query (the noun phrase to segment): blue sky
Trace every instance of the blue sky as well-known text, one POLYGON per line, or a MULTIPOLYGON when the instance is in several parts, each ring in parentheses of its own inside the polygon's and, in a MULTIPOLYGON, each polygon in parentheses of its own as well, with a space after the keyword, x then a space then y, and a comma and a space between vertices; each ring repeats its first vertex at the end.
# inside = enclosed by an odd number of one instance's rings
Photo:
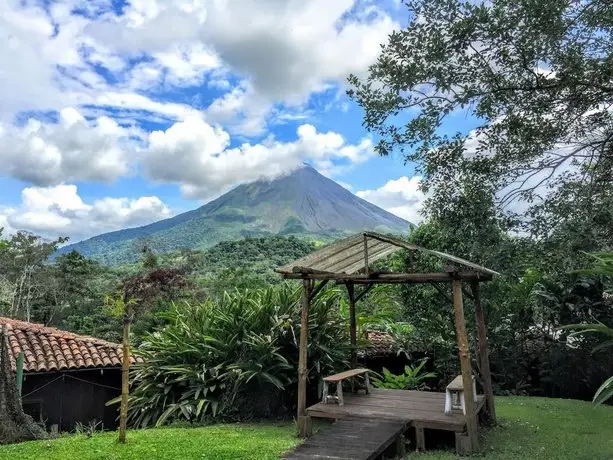
MULTIPOLYGON (((416 223, 423 199, 413 167, 397 157, 379 158, 373 152, 374 139, 362 128, 362 110, 344 96, 347 74, 364 75, 390 32, 406 23, 407 13, 397 0, 240 0, 90 0, 86 3, 73 0, 7 0, 0 5, 0 61, 12 63, 0 73, 0 140, 5 147, 0 153, 0 225, 8 233, 23 229, 51 237, 66 235, 73 241, 120 228, 143 225, 201 205, 241 183, 281 175, 306 162, 368 200, 416 223)), ((457 115, 451 129, 467 130, 472 123, 457 115)))

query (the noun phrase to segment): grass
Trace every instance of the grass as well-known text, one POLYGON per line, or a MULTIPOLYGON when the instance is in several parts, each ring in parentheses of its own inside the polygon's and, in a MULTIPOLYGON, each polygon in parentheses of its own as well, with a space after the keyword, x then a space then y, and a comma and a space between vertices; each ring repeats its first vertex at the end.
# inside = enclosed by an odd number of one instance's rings
MULTIPOLYGON (((129 431, 127 445, 121 445, 116 442, 117 433, 99 433, 90 438, 83 435, 66 436, 55 440, 31 442, 7 446, 0 446, 0 459, 41 460, 117 460, 121 459, 140 460, 243 459, 276 459, 283 453, 296 445, 295 428, 290 422, 281 424, 219 425, 197 428, 169 428, 129 431)), ((578 401, 520 397, 499 397, 496 402, 500 427, 482 431, 482 452, 477 456, 491 460, 613 460, 613 437, 610 432, 613 425, 613 407, 595 407, 589 403, 578 401)), ((407 455, 408 460, 449 460, 458 458, 449 450, 407 455)))
POLYGON ((171 460, 214 459, 225 460, 258 459, 267 460, 278 459, 280 454, 296 446, 295 426, 291 423, 284 424, 222 425, 194 428, 168 428, 128 431, 126 446, 117 443, 117 432, 96 433, 91 439, 83 435, 74 435, 48 441, 37 441, 0 447, 0 459, 39 460, 77 460, 171 460))
MULTIPOLYGON (((498 397, 496 401, 496 408, 500 426, 489 430, 482 430, 481 449, 480 457, 490 460, 609 460, 613 459, 613 407, 595 406, 588 402, 528 397, 498 397)), ((410 454, 407 459, 432 460, 450 460, 459 458, 451 452, 433 451, 422 454, 410 454)))

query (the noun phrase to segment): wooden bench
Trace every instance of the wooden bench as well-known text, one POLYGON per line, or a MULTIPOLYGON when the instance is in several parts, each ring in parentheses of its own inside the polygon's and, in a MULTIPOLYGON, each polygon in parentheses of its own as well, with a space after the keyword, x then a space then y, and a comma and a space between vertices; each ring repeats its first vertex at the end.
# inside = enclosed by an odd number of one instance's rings
MULTIPOLYGON (((463 379, 461 375, 459 375, 446 387, 445 408, 444 413, 449 416, 453 410, 461 410, 465 416, 466 413, 463 379)), ((472 376, 472 383, 473 401, 477 401, 476 385, 474 376, 472 376)))
POLYGON ((344 405, 342 385, 343 381, 347 379, 354 378, 358 376, 364 376, 365 388, 367 394, 370 393, 370 383, 368 374, 369 370, 364 368, 357 369, 353 369, 339 373, 323 378, 324 385, 322 399, 323 404, 327 404, 329 400, 335 400, 340 407, 344 405), (329 385, 336 382, 336 396, 331 396, 329 392, 329 385))

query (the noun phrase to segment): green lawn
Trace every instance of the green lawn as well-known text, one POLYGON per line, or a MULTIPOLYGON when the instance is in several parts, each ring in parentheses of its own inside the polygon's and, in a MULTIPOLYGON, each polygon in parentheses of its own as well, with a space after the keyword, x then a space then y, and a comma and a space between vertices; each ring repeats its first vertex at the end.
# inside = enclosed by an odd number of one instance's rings
MULTIPOLYGON (((613 460, 613 407, 596 406, 582 401, 520 397, 498 397, 496 401, 497 414, 501 426, 490 430, 482 430, 482 457, 493 460, 613 460)), ((449 460, 458 458, 450 452, 428 452, 424 454, 411 454, 408 459, 439 460, 449 460)))
MULTIPOLYGON (((116 442, 117 433, 96 434, 91 439, 84 436, 67 436, 56 440, 32 442, 0 447, 0 459, 94 460, 129 460, 252 459, 277 459, 280 454, 293 447, 297 442, 294 425, 290 423, 279 424, 221 425, 198 428, 168 428, 132 431, 128 431, 128 442, 124 447, 116 442)), ((578 401, 515 397, 501 397, 496 400, 500 427, 483 431, 482 452, 478 457, 494 460, 613 460, 613 407, 595 407, 588 403, 578 401)), ((451 451, 420 454, 409 454, 408 459, 441 460, 458 459, 451 451)))
POLYGON ((129 460, 171 460, 212 459, 227 460, 256 459, 269 460, 278 459, 280 454, 296 446, 295 426, 289 422, 284 424, 220 425, 198 428, 167 428, 129 431, 126 445, 117 444, 117 433, 109 433, 97 434, 90 438, 83 436, 68 436, 49 441, 38 441, 0 447, 0 459, 27 460, 129 460))

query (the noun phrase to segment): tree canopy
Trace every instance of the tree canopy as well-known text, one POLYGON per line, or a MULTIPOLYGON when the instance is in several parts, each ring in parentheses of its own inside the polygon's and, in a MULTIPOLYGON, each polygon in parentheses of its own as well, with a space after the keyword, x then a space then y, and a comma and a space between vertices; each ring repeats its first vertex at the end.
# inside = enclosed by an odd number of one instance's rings
POLYGON ((613 161, 613 126, 610 108, 613 101, 613 4, 606 0, 497 0, 486 2, 462 2, 454 0, 407 0, 409 21, 404 29, 392 33, 366 78, 351 76, 349 93, 365 110, 364 125, 381 137, 376 149, 383 155, 401 151, 408 160, 416 163, 429 193, 428 208, 432 216, 456 204, 458 193, 470 197, 475 190, 494 193, 498 210, 514 215, 516 224, 538 236, 549 235, 563 227, 576 227, 579 221, 587 223, 594 238, 610 238, 611 198, 611 168, 613 161), (449 132, 449 120, 471 116, 475 128, 467 132, 449 132))

